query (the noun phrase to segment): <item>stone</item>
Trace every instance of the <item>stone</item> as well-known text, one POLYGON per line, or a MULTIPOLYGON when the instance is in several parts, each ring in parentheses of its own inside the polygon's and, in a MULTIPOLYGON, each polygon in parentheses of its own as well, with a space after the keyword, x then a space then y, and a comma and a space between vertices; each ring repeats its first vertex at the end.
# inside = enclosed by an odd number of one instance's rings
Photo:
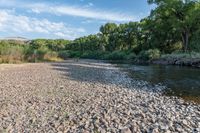
POLYGON ((172 133, 170 132, 172 131, 168 130, 163 133, 172 133))
MULTIPOLYGON (((28 129, 24 132, 40 132, 44 131, 59 132, 82 132, 119 133, 136 133, 141 132, 154 133, 189 132, 200 133, 200 121, 199 123, 200 108, 198 104, 192 104, 184 105, 182 100, 177 97, 173 97, 163 96, 161 91, 163 87, 159 86, 150 85, 146 82, 132 80, 117 69, 98 69, 95 67, 105 67, 104 63, 93 64, 92 61, 80 61, 79 64, 69 63, 70 62, 57 63, 58 67, 63 67, 62 71, 52 69, 54 65, 47 63, 25 65, 24 69, 14 68, 10 71, 0 71, 0 92, 4 92, 0 97, 0 103, 2 107, 0 110, 0 132, 4 130, 3 128, 9 128, 8 132, 13 130, 20 131, 23 129, 28 129), (19 83, 21 87, 12 87, 19 83), (81 67, 87 64, 89 67, 81 67), (12 78, 12 82, 8 80, 12 78)), ((109 67, 115 68, 111 64, 109 67)))
POLYGON ((132 133, 130 129, 131 128, 125 127, 122 129, 120 129, 120 133, 132 133))
POLYGON ((158 128, 154 128, 151 133, 159 133, 159 129, 158 128))

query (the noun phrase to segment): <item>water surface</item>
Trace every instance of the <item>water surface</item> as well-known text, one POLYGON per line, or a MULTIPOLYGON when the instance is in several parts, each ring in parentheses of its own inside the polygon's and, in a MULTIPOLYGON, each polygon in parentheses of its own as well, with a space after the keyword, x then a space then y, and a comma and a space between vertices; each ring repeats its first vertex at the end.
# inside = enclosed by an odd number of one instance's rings
POLYGON ((157 84, 160 83, 163 85, 167 86, 168 89, 164 90, 166 95, 175 96, 181 97, 187 100, 191 100, 200 103, 200 69, 189 67, 172 66, 168 65, 142 65, 124 64, 118 64, 123 70, 127 71, 129 76, 135 79, 147 81, 153 84, 157 84))

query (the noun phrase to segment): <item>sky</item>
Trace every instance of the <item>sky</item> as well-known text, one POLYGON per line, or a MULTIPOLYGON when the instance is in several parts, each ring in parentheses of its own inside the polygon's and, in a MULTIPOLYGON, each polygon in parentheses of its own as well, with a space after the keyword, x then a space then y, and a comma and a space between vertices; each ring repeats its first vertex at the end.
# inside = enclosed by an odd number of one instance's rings
POLYGON ((147 4, 147 0, 33 0, 0 0, 0 38, 9 37, 24 37, 28 39, 44 38, 53 39, 67 39, 72 40, 79 37, 98 33, 100 26, 104 24, 109 22, 113 22, 118 24, 122 23, 126 23, 132 21, 138 21, 144 17, 148 16, 153 6, 147 4))

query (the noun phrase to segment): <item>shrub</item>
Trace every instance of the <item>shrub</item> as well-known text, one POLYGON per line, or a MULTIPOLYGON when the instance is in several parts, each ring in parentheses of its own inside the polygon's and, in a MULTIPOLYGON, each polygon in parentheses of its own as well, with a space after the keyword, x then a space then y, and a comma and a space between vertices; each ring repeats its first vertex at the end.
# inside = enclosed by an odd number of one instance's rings
POLYGON ((53 61, 60 60, 58 57, 58 53, 53 51, 48 51, 44 56, 44 60, 49 61, 53 61))
POLYGON ((166 54, 161 56, 161 58, 166 59, 172 58, 173 59, 189 58, 200 58, 200 53, 192 51, 193 52, 186 52, 180 51, 176 51, 170 54, 166 54))
POLYGON ((103 57, 104 59, 109 60, 121 60, 126 59, 126 53, 122 51, 114 51, 114 52, 107 54, 103 57))
POLYGON ((164 52, 169 53, 174 52, 172 51, 182 50, 183 46, 182 48, 182 42, 178 41, 180 42, 177 42, 171 45, 165 47, 164 52))
POLYGON ((45 46, 41 46, 43 47, 38 47, 40 48, 36 49, 32 47, 27 48, 25 54, 25 59, 30 62, 46 61, 50 61, 54 60, 57 61, 55 60, 60 60, 58 57, 58 53, 54 51, 52 51, 45 46))
POLYGON ((58 53, 58 57, 59 57, 65 60, 69 58, 70 58, 70 54, 69 51, 61 51, 58 53))
POLYGON ((161 54, 159 50, 157 49, 150 49, 146 51, 141 51, 138 56, 139 59, 146 60, 151 60, 160 58, 161 54))
POLYGON ((70 57, 71 58, 77 58, 81 57, 82 53, 79 51, 69 51, 70 57))
POLYGON ((195 33, 192 37, 189 45, 189 49, 196 52, 200 52, 200 35, 199 37, 200 33, 200 29, 199 31, 195 33))
POLYGON ((24 60, 24 54, 25 50, 24 45, 18 45, 20 44, 13 45, 15 44, 9 44, 9 43, 5 41, 1 41, 0 44, 0 63, 18 63, 24 60))
POLYGON ((108 52, 98 51, 86 51, 88 52, 84 52, 81 56, 81 58, 95 59, 103 59, 105 54, 108 52))
POLYGON ((128 60, 133 60, 137 58, 135 57, 137 57, 135 53, 131 53, 127 55, 126 58, 128 60))
POLYGON ((33 54, 36 54, 37 59, 42 60, 44 60, 45 53, 46 54, 50 51, 47 47, 44 46, 40 47, 37 51, 36 49, 36 53, 33 54))

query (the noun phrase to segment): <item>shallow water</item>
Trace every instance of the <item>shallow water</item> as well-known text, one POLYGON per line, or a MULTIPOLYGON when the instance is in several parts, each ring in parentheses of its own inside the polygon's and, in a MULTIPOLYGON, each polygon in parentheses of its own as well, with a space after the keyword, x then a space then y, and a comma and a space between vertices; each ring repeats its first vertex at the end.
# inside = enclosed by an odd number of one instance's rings
POLYGON ((190 67, 186 67, 163 65, 142 65, 124 64, 118 64, 121 68, 127 72, 130 77, 135 79, 147 81, 153 84, 157 84, 160 83, 163 85, 167 86, 168 89, 164 90, 166 95, 175 96, 181 97, 187 100, 191 100, 200 103, 200 69, 190 67))

